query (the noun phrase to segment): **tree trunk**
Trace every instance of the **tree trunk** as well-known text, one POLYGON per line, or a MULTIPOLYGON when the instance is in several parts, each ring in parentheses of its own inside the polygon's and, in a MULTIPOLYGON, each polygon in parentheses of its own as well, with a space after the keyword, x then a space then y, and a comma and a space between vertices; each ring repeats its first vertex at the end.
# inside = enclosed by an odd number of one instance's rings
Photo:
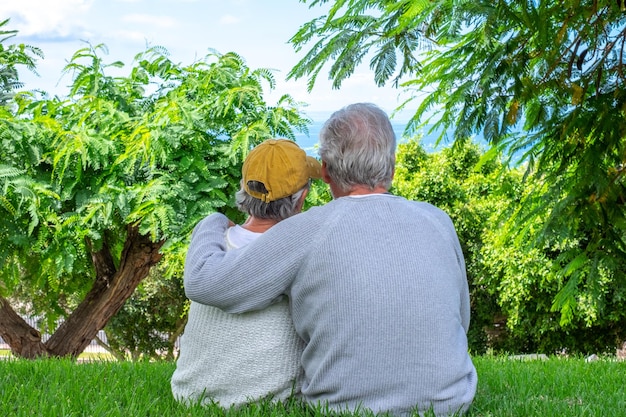
POLYGON ((84 299, 46 342, 42 344, 39 332, 30 326, 12 310, 7 300, 0 297, 0 335, 9 345, 16 356, 27 358, 34 358, 42 356, 75 357, 82 353, 98 333, 121 308, 126 300, 130 297, 138 285, 148 274, 151 267, 158 263, 162 255, 158 252, 165 241, 153 243, 147 235, 140 235, 137 227, 127 225, 127 235, 125 244, 121 254, 119 268, 116 269, 109 248, 105 243, 99 251, 92 252, 92 258, 96 274, 94 285, 84 299))
POLYGON ((40 333, 19 316, 11 307, 8 300, 0 296, 0 336, 10 347, 13 354, 20 357, 32 359, 42 356, 49 355, 46 346, 42 343, 40 333))
POLYGON ((101 250, 92 254, 97 276, 93 287, 80 304, 55 332, 45 344, 51 354, 55 356, 78 356, 84 350, 111 318, 120 310, 124 303, 132 294, 140 282, 148 275, 150 268, 158 263, 162 255, 158 252, 165 241, 155 243, 150 240, 149 236, 139 234, 137 227, 127 226, 127 238, 121 255, 119 268, 116 272, 108 247, 104 244, 101 250))

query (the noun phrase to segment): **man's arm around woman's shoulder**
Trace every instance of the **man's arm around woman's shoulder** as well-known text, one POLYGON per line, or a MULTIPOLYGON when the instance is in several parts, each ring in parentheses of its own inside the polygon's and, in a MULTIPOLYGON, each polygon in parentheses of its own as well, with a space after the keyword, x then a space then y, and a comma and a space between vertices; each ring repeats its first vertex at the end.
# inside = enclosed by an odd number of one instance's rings
POLYGON ((217 307, 228 313, 238 313, 265 308, 273 302, 279 295, 284 294, 291 282, 306 246, 298 240, 299 245, 294 244, 295 234, 292 226, 282 227, 282 223, 286 223, 297 215, 274 226, 257 239, 240 249, 226 250, 225 233, 229 225, 229 220, 224 215, 215 213, 202 220, 196 227, 193 232, 185 263, 184 282, 186 296, 192 301, 217 307), (284 229, 281 233, 272 229, 284 229))

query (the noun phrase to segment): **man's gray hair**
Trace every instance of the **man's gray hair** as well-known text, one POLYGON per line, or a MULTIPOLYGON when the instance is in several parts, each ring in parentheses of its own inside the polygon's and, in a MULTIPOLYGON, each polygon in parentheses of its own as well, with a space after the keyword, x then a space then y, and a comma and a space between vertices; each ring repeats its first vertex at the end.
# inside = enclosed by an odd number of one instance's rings
POLYGON ((299 200, 304 192, 310 188, 310 180, 303 188, 290 196, 286 197, 267 203, 250 195, 242 188, 235 194, 236 203, 239 210, 252 216, 263 219, 271 219, 281 221, 299 213, 300 209, 298 205, 299 200))
POLYGON ((334 113, 323 126, 320 132, 320 144, 319 153, 322 160, 326 165, 326 169, 328 174, 342 191, 349 191, 354 185, 364 185, 372 189, 380 186, 389 189, 391 185, 395 163, 396 138, 390 121, 386 113, 376 105, 369 103, 358 103, 349 105, 334 113))

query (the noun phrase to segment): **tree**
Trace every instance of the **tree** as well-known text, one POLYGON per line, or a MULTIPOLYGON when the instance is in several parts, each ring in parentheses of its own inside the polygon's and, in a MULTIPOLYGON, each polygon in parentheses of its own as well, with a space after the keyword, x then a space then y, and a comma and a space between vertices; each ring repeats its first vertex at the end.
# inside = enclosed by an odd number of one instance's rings
MULTIPOLYGON (((297 51, 312 43, 311 49, 289 74, 294 78, 309 76, 309 89, 325 64, 332 61, 329 74, 338 88, 369 52, 376 84, 398 83, 416 95, 401 106, 406 108, 421 99, 408 130, 430 120, 443 132, 453 127, 457 141, 479 131, 492 147, 491 155, 506 151, 510 159, 524 164, 530 190, 510 223, 501 231, 519 243, 518 248, 527 251, 549 247, 558 248, 553 266, 559 278, 558 290, 548 308, 561 313, 560 324, 565 326, 576 321, 592 324, 597 317, 610 314, 615 325, 624 327, 626 306, 626 245, 625 130, 626 90, 625 86, 626 6, 622 1, 584 1, 580 2, 451 0, 430 1, 336 0, 330 8, 328 14, 304 24, 291 40, 297 51)), ((328 2, 324 0, 312 0, 311 7, 328 2)))
POLYGON ((268 106, 263 98, 263 87, 275 88, 273 74, 267 69, 250 70, 238 54, 210 52, 204 59, 187 66, 175 65, 162 47, 153 47, 138 55, 128 76, 114 77, 107 74, 110 68, 122 68, 122 62, 104 64, 105 45, 88 46, 76 52, 65 70, 74 78, 67 100, 40 98, 30 92, 16 95, 14 112, 2 107, 0 117, 0 198, 3 222, 0 228, 0 263, 6 266, 0 271, 0 334, 16 355, 30 358, 44 355, 75 356, 81 353, 163 256, 167 258, 168 273, 182 269, 183 254, 192 227, 209 212, 220 210, 236 220, 237 212, 231 199, 238 187, 241 160, 252 146, 273 135, 294 139, 293 129, 306 130, 308 120, 300 116, 297 103, 289 96, 283 96, 275 106, 268 106), (41 329, 55 331, 47 342, 16 313, 9 300, 30 300, 22 306, 34 315, 46 317, 41 329))

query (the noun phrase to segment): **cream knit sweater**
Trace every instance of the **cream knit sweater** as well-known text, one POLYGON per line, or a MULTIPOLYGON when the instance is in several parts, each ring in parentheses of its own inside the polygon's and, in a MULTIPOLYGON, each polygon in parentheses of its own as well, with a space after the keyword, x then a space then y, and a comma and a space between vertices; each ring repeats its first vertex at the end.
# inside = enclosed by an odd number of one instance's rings
MULTIPOLYGON (((188 322, 181 339, 180 354, 170 383, 174 397, 186 403, 195 403, 199 401, 205 404, 214 401, 224 407, 237 406, 269 396, 276 400, 283 400, 293 392, 299 393, 301 372, 300 359, 303 343, 294 330, 287 299, 283 298, 263 310, 239 314, 226 313, 217 308, 195 302, 191 303, 188 322)), ((226 238, 227 247, 236 247, 238 243, 256 238, 255 234, 245 231, 238 226, 239 239, 235 242, 226 238)))

